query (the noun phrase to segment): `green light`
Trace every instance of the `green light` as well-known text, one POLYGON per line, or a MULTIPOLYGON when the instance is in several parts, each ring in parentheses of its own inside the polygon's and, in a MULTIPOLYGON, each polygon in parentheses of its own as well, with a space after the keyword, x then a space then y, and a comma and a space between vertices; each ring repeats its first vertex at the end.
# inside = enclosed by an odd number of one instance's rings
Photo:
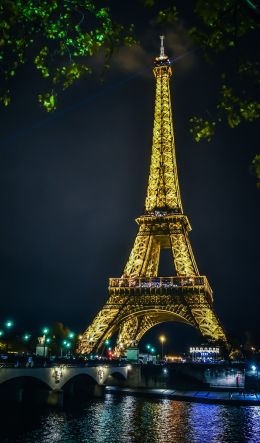
POLYGON ((155 349, 153 348, 151 348, 151 352, 154 353, 155 351, 155 349))
POLYGON ((30 334, 25 334, 23 337, 24 340, 27 341, 30 339, 30 334))
POLYGON ((49 332, 49 328, 48 327, 44 327, 42 330, 43 334, 47 334, 49 332))
POLYGON ((69 348, 71 345, 71 343, 66 343, 66 347, 69 348))
POLYGON ((4 331, 2 330, 0 330, 0 337, 4 335, 4 331))
POLYGON ((5 324, 5 325, 7 328, 11 328, 13 326, 14 322, 10 320, 8 320, 5 324))
POLYGON ((149 351, 151 347, 151 346, 149 345, 150 344, 146 345, 146 347, 149 351))
POLYGON ((98 34, 96 37, 97 41, 102 42, 104 39, 105 38, 103 34, 98 34))
POLYGON ((106 338, 105 343, 107 346, 110 342, 110 340, 108 339, 107 340, 106 338))
POLYGON ((250 7, 256 11, 258 10, 258 9, 257 5, 252 2, 253 1, 247 0, 246 1, 246 2, 250 7))
POLYGON ((69 333, 68 337, 72 339, 73 338, 75 337, 75 333, 71 332, 72 333, 69 333))
POLYGON ((102 8, 97 12, 96 16, 99 17, 108 17, 108 12, 107 8, 102 8))
POLYGON ((48 343, 50 343, 51 339, 49 338, 47 338, 46 341, 48 343))
POLYGON ((63 340, 63 344, 66 345, 67 344, 67 340, 63 340))

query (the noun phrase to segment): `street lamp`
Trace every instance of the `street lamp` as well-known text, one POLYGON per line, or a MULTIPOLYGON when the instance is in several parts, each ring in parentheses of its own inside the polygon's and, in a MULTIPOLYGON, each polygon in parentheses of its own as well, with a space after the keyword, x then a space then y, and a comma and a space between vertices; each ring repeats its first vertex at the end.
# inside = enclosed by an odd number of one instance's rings
POLYGON ((9 320, 5 322, 5 324, 6 328, 10 329, 14 324, 15 323, 11 320, 9 320))
POLYGON ((28 352, 29 348, 31 351, 31 345, 30 347, 29 343, 31 339, 31 334, 27 333, 25 333, 24 335, 23 333, 22 340, 25 344, 26 342, 26 349, 28 352))
POLYGON ((259 385, 258 370, 258 365, 257 367, 254 363, 252 366, 251 364, 251 369, 255 377, 256 383, 256 388, 258 391, 259 385))
MULTIPOLYGON (((8 333, 12 327, 13 327, 14 323, 12 320, 7 320, 4 324, 4 325, 7 330, 8 333)), ((8 339, 6 339, 6 351, 8 354, 8 349, 9 343, 8 339)), ((5 333, 1 334, 4 335, 4 334, 5 333)))
POLYGON ((106 339, 103 344, 101 355, 101 358, 103 356, 106 346, 107 348, 110 343, 110 340, 108 339, 106 339))
POLYGON ((47 327, 43 327, 45 328, 42 328, 43 337, 44 341, 43 339, 44 350, 43 355, 44 353, 44 359, 45 357, 45 349, 47 340, 46 339, 46 334, 50 333, 49 332, 49 328, 47 327))
POLYGON ((31 336, 30 334, 24 334, 23 337, 24 342, 25 341, 29 341, 29 340, 31 336))
POLYGON ((156 352, 156 349, 153 347, 152 346, 150 350, 152 355, 151 357, 151 361, 153 361, 153 354, 157 353, 156 352))
MULTIPOLYGON (((69 342, 67 342, 66 345, 67 351, 66 355, 68 356, 68 351, 71 347, 71 343, 69 342)), ((70 355, 70 354, 69 353, 69 355, 70 355)))
POLYGON ((162 334, 159 338, 159 339, 161 343, 161 358, 163 361, 163 350, 164 344, 166 341, 166 337, 163 335, 162 334))
POLYGON ((71 347, 71 342, 67 341, 69 340, 64 340, 62 341, 61 352, 61 358, 63 355, 63 346, 66 350, 66 354, 65 356, 69 355, 67 354, 67 350, 71 347))
POLYGON ((151 348, 151 345, 149 344, 146 345, 147 352, 148 356, 147 354, 147 360, 149 363, 150 359, 149 356, 151 348))
POLYGON ((63 340, 61 344, 61 357, 63 357, 63 345, 65 347, 67 343, 67 340, 63 340))

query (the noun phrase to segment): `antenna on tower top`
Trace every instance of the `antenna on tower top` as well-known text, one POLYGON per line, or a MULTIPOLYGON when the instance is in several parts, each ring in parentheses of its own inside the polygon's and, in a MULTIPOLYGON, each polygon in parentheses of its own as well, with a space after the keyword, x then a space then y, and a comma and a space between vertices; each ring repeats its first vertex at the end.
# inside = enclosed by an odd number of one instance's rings
POLYGON ((166 36, 162 35, 160 37, 161 42, 160 51, 160 58, 164 58, 165 57, 164 48, 164 44, 163 42, 165 37, 166 36))

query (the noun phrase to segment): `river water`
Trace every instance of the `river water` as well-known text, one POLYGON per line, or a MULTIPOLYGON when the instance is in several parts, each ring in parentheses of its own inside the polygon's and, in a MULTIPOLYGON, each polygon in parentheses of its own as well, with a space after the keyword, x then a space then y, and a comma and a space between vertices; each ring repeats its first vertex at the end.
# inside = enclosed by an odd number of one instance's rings
POLYGON ((141 397, 127 396, 118 396, 107 393, 104 399, 91 399, 82 406, 67 408, 63 410, 27 408, 14 409, 1 413, 0 422, 0 443, 75 443, 82 442, 93 443, 190 443, 260 443, 260 407, 255 406, 245 407, 239 407, 182 402, 165 399, 149 399, 141 397))

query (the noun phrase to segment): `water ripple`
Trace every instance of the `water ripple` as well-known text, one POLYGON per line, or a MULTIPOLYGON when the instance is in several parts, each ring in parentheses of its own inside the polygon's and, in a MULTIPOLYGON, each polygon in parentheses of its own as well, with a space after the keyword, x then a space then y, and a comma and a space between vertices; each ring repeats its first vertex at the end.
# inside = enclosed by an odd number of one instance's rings
POLYGON ((238 407, 208 404, 188 403, 164 399, 148 399, 130 396, 114 396, 108 393, 103 400, 97 399, 90 400, 84 407, 72 408, 63 411, 47 410, 40 412, 34 409, 24 409, 14 412, 7 417, 2 416, 0 431, 0 443, 124 443, 202 443, 206 442, 215 443, 260 443, 260 407, 238 407))

